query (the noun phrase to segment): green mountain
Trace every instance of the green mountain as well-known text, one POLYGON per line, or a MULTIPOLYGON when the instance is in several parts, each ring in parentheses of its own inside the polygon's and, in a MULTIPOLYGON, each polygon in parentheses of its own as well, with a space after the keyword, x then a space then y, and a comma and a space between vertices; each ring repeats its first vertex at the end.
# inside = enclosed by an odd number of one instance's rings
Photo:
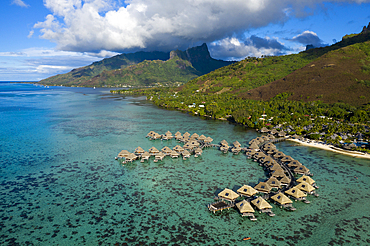
POLYGON ((312 49, 297 54, 257 58, 249 58, 214 71, 190 81, 178 89, 181 94, 188 95, 199 92, 205 95, 220 94, 232 95, 240 98, 247 99, 268 100, 281 93, 286 92, 292 94, 288 99, 305 101, 320 100, 328 103, 343 102, 359 105, 370 101, 370 32, 364 32, 359 34, 347 35, 339 42, 331 46, 312 49))
POLYGON ((49 85, 84 86, 121 86, 125 85, 132 86, 176 85, 184 83, 192 79, 209 72, 232 63, 211 58, 207 45, 203 44, 201 46, 190 48, 185 51, 178 50, 169 52, 139 52, 126 54, 122 54, 93 63, 91 65, 75 69, 67 73, 54 76, 40 81, 39 83, 49 85))

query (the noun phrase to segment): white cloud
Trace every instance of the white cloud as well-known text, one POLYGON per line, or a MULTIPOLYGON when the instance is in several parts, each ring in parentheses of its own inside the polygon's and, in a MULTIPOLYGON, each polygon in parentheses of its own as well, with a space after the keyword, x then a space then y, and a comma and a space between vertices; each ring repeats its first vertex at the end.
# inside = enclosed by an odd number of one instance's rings
POLYGON ((21 0, 12 0, 12 4, 19 5, 17 6, 24 7, 28 7, 30 6, 21 0))
POLYGON ((315 32, 307 30, 300 34, 296 36, 289 40, 291 41, 300 43, 304 45, 312 45, 316 47, 319 47, 327 45, 328 44, 324 44, 323 42, 318 36, 315 32))

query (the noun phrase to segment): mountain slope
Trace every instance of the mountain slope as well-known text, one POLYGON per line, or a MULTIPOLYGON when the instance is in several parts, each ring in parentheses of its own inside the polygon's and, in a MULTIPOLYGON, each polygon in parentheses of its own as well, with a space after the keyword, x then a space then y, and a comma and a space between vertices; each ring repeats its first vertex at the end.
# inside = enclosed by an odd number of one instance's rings
POLYGON ((169 84, 178 83, 184 83, 191 79, 232 63, 211 58, 206 43, 200 46, 191 48, 185 51, 176 50, 169 53, 163 52, 139 52, 119 55, 96 62, 92 63, 91 65, 75 69, 68 73, 54 76, 40 81, 41 84, 58 85, 91 86, 115 86, 121 84, 136 86, 145 85, 145 86, 165 83, 169 84))
POLYGON ((287 99, 292 100, 300 100, 307 101, 320 100, 327 103, 333 103, 342 102, 358 106, 370 102, 370 41, 366 41, 331 51, 320 57, 311 63, 281 79, 241 94, 239 96, 246 99, 267 100, 272 98, 278 94, 285 92, 293 94, 287 99))

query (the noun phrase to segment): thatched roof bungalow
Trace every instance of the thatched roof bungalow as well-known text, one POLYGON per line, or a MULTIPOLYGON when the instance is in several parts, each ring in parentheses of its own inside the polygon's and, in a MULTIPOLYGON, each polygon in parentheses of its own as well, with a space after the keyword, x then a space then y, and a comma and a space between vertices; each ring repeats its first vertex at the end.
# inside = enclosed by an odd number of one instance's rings
POLYGON ((298 179, 297 180, 298 183, 305 182, 306 182, 311 185, 315 184, 315 179, 314 181, 311 177, 304 175, 298 179))
POLYGON ((162 148, 161 151, 162 152, 166 155, 170 155, 172 151, 169 147, 166 146, 162 148))
POLYGON ((259 183, 253 188, 259 192, 264 193, 269 193, 271 191, 272 187, 268 184, 265 182, 261 182, 259 183))
POLYGON ((239 194, 238 194, 232 190, 230 189, 225 188, 225 189, 218 194, 218 196, 219 198, 227 200, 232 202, 236 200, 239 196, 239 194))
POLYGON ((255 211, 252 207, 248 201, 244 200, 241 201, 235 204, 238 209, 242 214, 245 213, 254 213, 255 211))
POLYGON ((180 154, 177 152, 173 150, 172 150, 170 154, 171 158, 178 158, 180 154))
POLYGON ((152 147, 149 149, 149 153, 152 155, 155 155, 159 153, 159 150, 154 147, 152 147))
POLYGON ((297 185, 295 187, 310 194, 312 194, 313 191, 315 191, 315 188, 306 182, 302 181, 304 182, 301 182, 297 185))
POLYGON ((237 192, 238 193, 241 195, 249 197, 255 196, 254 195, 259 192, 258 191, 252 187, 248 185, 244 185, 238 189, 237 192))
POLYGON ((140 155, 144 153, 145 152, 144 148, 143 150, 140 146, 136 148, 134 152, 136 155, 140 155))
POLYGON ((121 158, 126 157, 131 154, 130 152, 126 150, 123 150, 119 152, 118 157, 121 158))
POLYGON ((184 148, 179 145, 177 145, 172 149, 177 152, 181 152, 184 151, 184 148))
POLYGON ((261 197, 258 197, 258 198, 251 201, 252 204, 258 208, 256 209, 262 210, 260 211, 271 209, 272 207, 268 202, 261 197))
POLYGON ((286 191, 285 192, 285 193, 299 200, 302 199, 304 199, 307 195, 299 189, 295 187, 294 187, 286 191))
POLYGON ((277 188, 277 189, 281 187, 281 182, 275 177, 271 177, 265 182, 272 188, 277 188))
POLYGON ((280 192, 279 193, 275 195, 270 197, 270 198, 276 202, 281 206, 288 207, 286 206, 291 206, 292 202, 293 203, 287 196, 280 192))
POLYGON ((208 137, 204 140, 205 141, 203 142, 208 144, 212 142, 214 140, 210 137, 208 137))
POLYGON ((297 167, 292 171, 297 174, 302 174, 306 175, 310 173, 308 168, 303 165, 297 167))

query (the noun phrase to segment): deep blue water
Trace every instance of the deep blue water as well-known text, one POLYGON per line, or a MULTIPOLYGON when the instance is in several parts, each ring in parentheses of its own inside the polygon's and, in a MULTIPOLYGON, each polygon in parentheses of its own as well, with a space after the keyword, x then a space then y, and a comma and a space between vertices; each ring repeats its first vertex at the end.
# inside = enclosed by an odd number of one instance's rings
POLYGON ((307 166, 314 174, 314 178, 320 187, 319 198, 309 196, 310 204, 295 202, 296 212, 287 212, 274 205, 275 217, 271 218, 264 214, 256 214, 257 221, 253 222, 232 209, 214 215, 207 210, 206 205, 213 201, 215 192, 224 188, 232 188, 246 184, 253 185, 266 178, 262 168, 242 155, 223 154, 215 149, 206 149, 201 157, 186 160, 165 158, 162 162, 134 163, 123 166, 113 158, 123 149, 132 151, 139 146, 147 150, 154 145, 158 150, 166 146, 173 147, 178 144, 175 140, 165 141, 149 141, 145 136, 151 130, 161 133, 177 131, 202 134, 212 137, 216 143, 225 138, 229 143, 237 140, 244 145, 258 135, 255 131, 221 121, 206 120, 176 111, 170 111, 158 108, 145 101, 144 97, 125 97, 110 94, 108 89, 44 87, 27 84, 0 83, 0 245, 214 245, 370 245, 370 216, 368 210, 370 199, 370 161, 350 157, 322 150, 300 146, 287 142, 278 143, 278 148, 307 166), (253 238, 247 242, 240 241, 246 236, 253 238))

